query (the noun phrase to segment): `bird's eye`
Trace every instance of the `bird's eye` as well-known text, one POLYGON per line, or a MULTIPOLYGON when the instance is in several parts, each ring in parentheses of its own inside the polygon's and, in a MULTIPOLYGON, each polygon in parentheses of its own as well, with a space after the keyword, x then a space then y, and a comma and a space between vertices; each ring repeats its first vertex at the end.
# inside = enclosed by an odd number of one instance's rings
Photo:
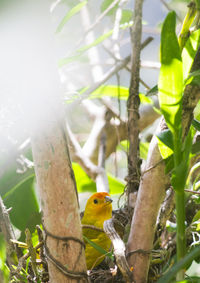
POLYGON ((96 199, 94 199, 94 203, 97 204, 98 202, 98 200, 96 199))

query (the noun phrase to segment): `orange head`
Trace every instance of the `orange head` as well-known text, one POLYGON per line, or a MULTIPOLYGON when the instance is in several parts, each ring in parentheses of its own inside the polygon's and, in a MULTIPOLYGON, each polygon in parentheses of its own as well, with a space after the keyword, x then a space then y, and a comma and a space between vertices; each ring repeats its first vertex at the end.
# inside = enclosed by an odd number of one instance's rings
POLYGON ((109 194, 105 192, 94 193, 88 200, 85 209, 84 216, 82 220, 82 223, 98 226, 103 226, 103 222, 108 219, 112 217, 112 200, 109 194))

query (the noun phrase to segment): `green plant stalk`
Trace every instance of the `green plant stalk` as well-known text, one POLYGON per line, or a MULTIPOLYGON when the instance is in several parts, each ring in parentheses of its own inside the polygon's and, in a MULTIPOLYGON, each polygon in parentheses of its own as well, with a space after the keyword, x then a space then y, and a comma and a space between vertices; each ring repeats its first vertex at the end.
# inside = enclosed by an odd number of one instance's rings
MULTIPOLYGON (((174 186, 175 192, 176 216, 177 227, 176 236, 177 261, 179 261, 185 256, 186 252, 186 246, 185 225, 185 195, 184 190, 185 184, 179 184, 178 181, 175 188, 174 186)), ((179 167, 182 160, 182 156, 180 142, 181 133, 181 129, 176 132, 174 132, 174 159, 175 169, 179 167)), ((184 275, 185 273, 183 269, 177 273, 177 280, 182 280, 184 279, 184 275)), ((176 179, 177 177, 179 181, 180 180, 182 176, 177 175, 182 173, 177 170, 177 172, 176 179)))
MULTIPOLYGON (((177 261, 179 261, 185 256, 186 252, 186 246, 185 227, 185 194, 183 189, 181 188, 179 188, 178 192, 176 189, 175 193, 176 213, 177 226, 176 237, 177 258, 177 261)), ((182 268, 177 274, 177 280, 183 280, 185 271, 182 268)))

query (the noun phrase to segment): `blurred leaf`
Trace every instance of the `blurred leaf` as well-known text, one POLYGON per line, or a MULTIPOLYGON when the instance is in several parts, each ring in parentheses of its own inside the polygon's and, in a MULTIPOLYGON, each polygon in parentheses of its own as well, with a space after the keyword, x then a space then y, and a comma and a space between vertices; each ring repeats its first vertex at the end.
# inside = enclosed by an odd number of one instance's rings
POLYGON ((188 78, 191 68, 194 59, 198 48, 199 48, 200 40, 200 30, 197 30, 191 34, 184 47, 182 52, 183 70, 183 79, 186 80, 188 78))
MULTIPOLYGON (((125 152, 127 152, 129 145, 128 141, 126 140, 120 142, 120 146, 122 147, 125 152)), ((121 149, 119 146, 117 147, 120 149, 121 149)))
MULTIPOLYGON (((121 86, 113 85, 102 85, 93 92, 91 93, 90 98, 99 98, 103 96, 107 96, 115 98, 118 98, 118 94, 120 99, 125 100, 127 100, 129 95, 129 88, 121 86)), ((139 95, 141 104, 153 104, 153 102, 150 98, 145 95, 140 93, 139 95)), ((87 89, 86 87, 83 92, 82 90, 81 93, 84 93, 87 89)))
POLYGON ((9 273, 10 273, 8 268, 6 264, 6 242, 2 233, 0 235, 0 270, 4 280, 2 283, 4 282, 5 283, 9 283, 9 273))
POLYGON ((90 97, 93 98, 99 98, 103 96, 107 96, 111 97, 118 98, 118 92, 119 94, 120 99, 127 99, 129 95, 129 89, 127 87, 112 85, 102 85, 93 92, 92 92, 90 97))
MULTIPOLYGON (((146 160, 147 158, 149 146, 149 143, 147 142, 140 142, 140 158, 144 159, 146 160)), ((120 143, 120 147, 118 146, 118 149, 122 149, 120 148, 121 146, 125 152, 127 152, 129 145, 128 141, 126 139, 125 141, 121 141, 120 143)))
POLYGON ((160 71, 158 87, 159 91, 159 100, 161 111, 165 118, 165 120, 172 133, 177 135, 179 133, 181 125, 181 114, 182 102, 183 84, 182 63, 181 58, 181 54, 177 38, 175 31, 176 25, 175 26, 176 16, 175 12, 170 12, 166 18, 163 25, 161 35, 161 67, 160 71))
MULTIPOLYGON (((83 54, 85 52, 91 48, 96 46, 112 35, 113 31, 113 30, 114 29, 110 30, 104 34, 100 36, 96 39, 90 44, 84 46, 75 51, 74 55, 72 55, 68 57, 61 59, 60 59, 58 64, 59 66, 60 67, 64 65, 72 62, 80 58, 83 54)), ((119 28, 123 30, 126 29, 132 26, 132 22, 129 23, 121 24, 119 28)))
POLYGON ((173 266, 169 271, 165 273, 165 275, 160 278, 157 282, 158 283, 171 283, 173 279, 176 275, 179 270, 183 269, 189 265, 193 260, 199 256, 200 252, 200 246, 199 246, 195 248, 185 256, 185 257, 175 264, 173 266))
MULTIPOLYGON (((35 192, 34 183, 34 177, 30 177, 30 178, 17 186, 12 190, 7 193, 4 197, 4 203, 7 208, 12 208, 11 212, 9 213, 12 224, 17 228, 22 231, 24 231, 27 227, 32 233, 35 229, 36 225, 41 223, 41 216, 39 212, 39 207, 36 196, 35 192)), ((24 234, 23 232, 19 240, 23 241, 24 239, 24 234)))
POLYGON ((125 183, 121 181, 117 178, 108 173, 107 172, 109 186, 110 190, 110 194, 119 194, 123 192, 125 187, 125 183))
POLYGON ((194 226, 196 226, 195 230, 198 231, 200 230, 200 210, 198 211, 197 212, 194 216, 192 220, 192 226, 196 225, 194 226))
POLYGON ((60 32, 63 28, 64 26, 70 18, 79 12, 82 8, 83 7, 87 4, 87 1, 83 1, 81 2, 75 6, 69 11, 67 13, 60 23, 58 27, 57 28, 56 33, 60 32))
POLYGON ((88 176, 78 163, 74 163, 73 161, 72 166, 74 171, 75 177, 75 178, 77 185, 78 192, 96 192, 96 185, 94 181, 88 177, 88 176))
MULTIPOLYGON (((102 13, 112 4, 113 0, 104 0, 101 5, 101 11, 102 13)), ((106 14, 109 15, 109 16, 114 14, 116 11, 117 10, 119 1, 118 1, 114 7, 106 14)))
POLYGON ((61 67, 65 65, 73 62, 79 59, 81 59, 79 58, 83 55, 82 54, 79 54, 72 56, 60 59, 59 59, 58 63, 58 67, 61 67))
POLYGON ((141 93, 139 95, 141 105, 142 104, 152 104, 153 106, 153 102, 152 99, 141 93))
POLYGON ((122 10, 122 16, 120 22, 120 24, 128 23, 132 20, 133 16, 133 11, 131 10, 126 9, 122 10))
MULTIPOLYGON (((88 177, 88 176, 78 163, 73 163, 72 165, 74 172, 77 185, 78 192, 96 192, 96 185, 94 181, 88 177)), ((109 186, 111 195, 112 194, 115 194, 122 193, 124 190, 125 183, 124 183, 110 174, 108 173, 107 172, 109 186)))
POLYGON ((90 44, 84 46, 78 49, 77 52, 82 53, 80 52, 84 52, 93 47, 99 44, 112 35, 113 31, 113 29, 112 29, 100 36, 96 39, 90 44))

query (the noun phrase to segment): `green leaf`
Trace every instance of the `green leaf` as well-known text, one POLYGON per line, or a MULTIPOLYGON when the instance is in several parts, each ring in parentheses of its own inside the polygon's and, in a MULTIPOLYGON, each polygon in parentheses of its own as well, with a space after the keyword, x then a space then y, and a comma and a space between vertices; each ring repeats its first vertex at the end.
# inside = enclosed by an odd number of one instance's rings
POLYGON ((139 95, 141 105, 142 104, 149 104, 153 105, 153 102, 151 98, 146 96, 147 95, 145 95, 141 93, 139 95))
MULTIPOLYGON (((38 202, 36 197, 34 183, 35 185, 34 177, 31 177, 25 181, 17 186, 12 190, 4 196, 4 200, 3 200, 6 207, 8 208, 12 207, 12 209, 9 215, 12 223, 15 227, 22 231, 24 231, 27 227, 32 233, 35 229, 36 225, 41 223, 41 215, 40 215, 38 202)), ((24 241, 25 236, 23 232, 20 238, 20 241, 24 241)))
POLYGON ((173 143, 173 137, 171 131, 168 129, 162 131, 156 135, 159 140, 162 141, 163 145, 164 144, 173 151, 174 148, 173 143))
POLYGON ((161 132, 156 135, 158 139, 158 144, 161 155, 164 160, 173 154, 173 137, 171 131, 168 129, 161 132))
POLYGON ((190 36, 186 43, 185 47, 183 49, 182 53, 183 71, 183 79, 186 80, 187 80, 188 77, 195 57, 197 51, 200 44, 200 30, 196 30, 198 31, 193 32, 190 36))
MULTIPOLYGON (((129 95, 129 88, 121 86, 113 85, 102 85, 93 92, 91 93, 90 98, 100 98, 104 96, 108 96, 111 97, 119 99, 118 98, 118 97, 123 100, 127 100, 129 95)), ((141 93, 139 95, 141 104, 153 104, 153 102, 150 98, 145 95, 141 93)), ((89 88, 85 88, 83 92, 82 90, 80 93, 81 94, 89 88)))
POLYGON ((166 122, 173 134, 180 130, 181 124, 182 92, 183 94, 183 80, 182 67, 181 54, 177 38, 175 31, 175 26, 176 16, 175 12, 170 12, 166 18, 162 28, 161 37, 161 67, 160 71, 158 87, 159 91, 159 99, 161 111, 165 118, 166 122))
POLYGON ((110 190, 110 194, 119 194, 123 192, 125 187, 125 182, 123 182, 117 178, 112 175, 108 173, 107 172, 109 186, 110 190))
POLYGON ((81 2, 75 6, 69 11, 67 13, 64 18, 63 18, 61 22, 57 28, 56 33, 60 32, 63 28, 64 26, 70 18, 79 12, 87 3, 87 1, 83 1, 81 2))
POLYGON ((185 85, 189 84, 196 85, 200 85, 200 70, 196 70, 198 71, 195 71, 189 74, 189 75, 185 82, 185 85))
POLYGON ((179 270, 183 269, 189 265, 195 258, 199 257, 200 251, 200 246, 199 246, 195 248, 182 259, 178 262, 163 276, 156 282, 159 283, 171 283, 173 279, 176 275, 179 270))
POLYGON ((192 124, 197 131, 200 131, 200 122, 197 120, 193 119, 192 124))
POLYGON ((148 91, 146 94, 148 96, 154 95, 158 93, 158 85, 156 85, 149 90, 148 91))
POLYGON ((127 87, 112 85, 102 85, 93 92, 91 94, 91 98, 99 98, 103 96, 107 96, 111 97, 118 98, 118 94, 120 99, 127 99, 129 95, 129 89, 127 87))
POLYGON ((103 255, 105 255, 109 257, 113 262, 114 260, 114 256, 112 252, 108 252, 100 246, 93 241, 92 241, 85 236, 83 235, 84 240, 88 242, 89 244, 103 255))

